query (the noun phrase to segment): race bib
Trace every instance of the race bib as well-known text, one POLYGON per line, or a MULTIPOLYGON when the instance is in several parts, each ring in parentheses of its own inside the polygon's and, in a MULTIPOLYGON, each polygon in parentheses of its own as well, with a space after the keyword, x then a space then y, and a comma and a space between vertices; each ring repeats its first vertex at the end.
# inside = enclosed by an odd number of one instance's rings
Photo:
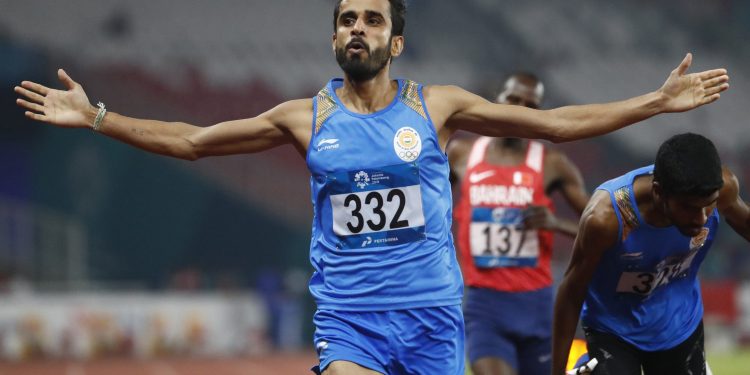
POLYGON ((359 248, 396 245, 424 239, 425 226, 418 165, 414 163, 389 166, 375 169, 364 169, 329 175, 333 225, 333 231, 340 239, 340 248, 359 248))
POLYGON ((535 267, 538 261, 539 251, 538 235, 536 230, 524 230, 522 226, 522 210, 518 208, 488 208, 478 207, 472 209, 472 220, 470 226, 470 251, 476 266, 485 268, 506 267, 535 267))
POLYGON ((617 292, 626 293, 633 293, 645 296, 650 295, 653 291, 662 286, 666 285, 675 280, 686 277, 689 271, 693 261, 700 247, 696 247, 683 256, 667 258, 658 264, 655 271, 633 272, 623 272, 618 282, 617 288, 617 292))

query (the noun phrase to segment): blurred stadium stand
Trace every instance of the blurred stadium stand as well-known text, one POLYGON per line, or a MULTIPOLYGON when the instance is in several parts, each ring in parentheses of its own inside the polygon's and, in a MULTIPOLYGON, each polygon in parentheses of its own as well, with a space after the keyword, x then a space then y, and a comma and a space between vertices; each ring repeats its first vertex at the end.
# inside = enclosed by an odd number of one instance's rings
MULTIPOLYGON (((247 303, 263 305, 270 318, 263 322, 270 345, 296 348, 310 341, 312 303, 303 289, 310 272, 307 258, 311 210, 306 166, 290 146, 255 155, 214 158, 191 163, 152 156, 87 131, 65 131, 26 121, 10 88, 24 78, 59 87, 53 72, 62 66, 85 87, 91 101, 104 101, 110 110, 134 116, 187 121, 202 125, 258 114, 285 99, 312 96, 330 77, 341 75, 331 51, 332 0, 238 1, 200 1, 44 0, 22 1, 0 0, 0 110, 3 115, 0 136, 0 290, 10 295, 36 293, 142 293, 143 309, 154 309, 152 293, 246 291, 247 303), (279 327, 293 326, 292 333, 279 333, 279 327), (287 315, 285 324, 272 320, 287 315)), ((750 101, 750 50, 745 47, 750 35, 750 4, 739 0, 712 2, 662 1, 555 1, 499 2, 492 0, 413 0, 408 12, 406 53, 394 63, 394 74, 432 84, 456 84, 490 97, 505 75, 517 70, 535 71, 547 84, 547 106, 616 100, 658 88, 686 51, 695 53, 695 70, 718 66, 730 68, 733 88, 717 104, 686 114, 661 116, 608 136, 559 146, 581 167, 589 188, 651 160, 658 145, 672 133, 697 131, 715 140, 725 161, 740 176, 746 200, 750 177, 747 105, 750 101)), ((706 313, 716 315, 715 324, 735 333, 730 344, 750 340, 750 254, 747 243, 725 226, 719 242, 702 267, 707 290, 720 291, 730 282, 732 292, 712 292, 706 313)), ((557 238, 556 272, 559 276, 569 257, 570 240, 557 238)), ((3 310, 0 305, 0 338, 19 327, 3 310)), ((561 211, 570 214, 560 200, 561 211)))

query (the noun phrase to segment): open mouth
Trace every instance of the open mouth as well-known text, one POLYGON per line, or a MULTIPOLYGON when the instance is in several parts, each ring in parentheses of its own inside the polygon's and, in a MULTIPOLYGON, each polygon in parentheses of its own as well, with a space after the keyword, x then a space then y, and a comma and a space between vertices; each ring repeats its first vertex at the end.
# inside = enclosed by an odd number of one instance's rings
POLYGON ((353 40, 348 43, 346 47, 348 52, 349 51, 359 53, 367 50, 367 47, 365 43, 361 41, 357 40, 353 40))

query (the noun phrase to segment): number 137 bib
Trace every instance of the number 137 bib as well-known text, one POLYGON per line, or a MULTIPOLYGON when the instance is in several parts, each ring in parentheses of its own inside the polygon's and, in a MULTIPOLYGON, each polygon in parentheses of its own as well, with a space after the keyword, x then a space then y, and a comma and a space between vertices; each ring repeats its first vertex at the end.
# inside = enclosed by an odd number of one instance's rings
POLYGON ((332 209, 333 231, 339 238, 340 248, 360 248, 397 245, 420 240, 425 237, 425 221, 423 211, 418 164, 414 163, 382 167, 374 169, 364 169, 339 173, 329 176, 331 205, 332 209))
POLYGON ((538 261, 539 249, 538 234, 536 230, 525 230, 522 225, 523 217, 522 210, 518 208, 501 208, 473 207, 472 212, 472 220, 470 226, 470 244, 471 254, 476 266, 484 268, 505 267, 535 267, 538 261))

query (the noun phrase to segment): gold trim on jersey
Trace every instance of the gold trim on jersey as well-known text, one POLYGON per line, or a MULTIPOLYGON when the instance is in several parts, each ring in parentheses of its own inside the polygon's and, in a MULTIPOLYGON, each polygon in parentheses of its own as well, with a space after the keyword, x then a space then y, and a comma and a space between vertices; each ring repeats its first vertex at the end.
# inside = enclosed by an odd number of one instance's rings
POLYGON ((421 116, 427 121, 427 116, 423 105, 419 95, 418 89, 418 85, 416 82, 409 80, 405 80, 405 81, 400 94, 400 100, 407 106, 421 116))
POLYGON ((635 210, 632 204, 630 189, 626 186, 619 189, 614 192, 615 201, 620 212, 623 224, 622 235, 622 241, 625 241, 631 231, 638 227, 639 223, 635 210))
POLYGON ((317 107, 315 125, 314 133, 317 134, 325 121, 333 114, 337 107, 336 103, 327 86, 324 89, 320 90, 317 96, 317 107))

